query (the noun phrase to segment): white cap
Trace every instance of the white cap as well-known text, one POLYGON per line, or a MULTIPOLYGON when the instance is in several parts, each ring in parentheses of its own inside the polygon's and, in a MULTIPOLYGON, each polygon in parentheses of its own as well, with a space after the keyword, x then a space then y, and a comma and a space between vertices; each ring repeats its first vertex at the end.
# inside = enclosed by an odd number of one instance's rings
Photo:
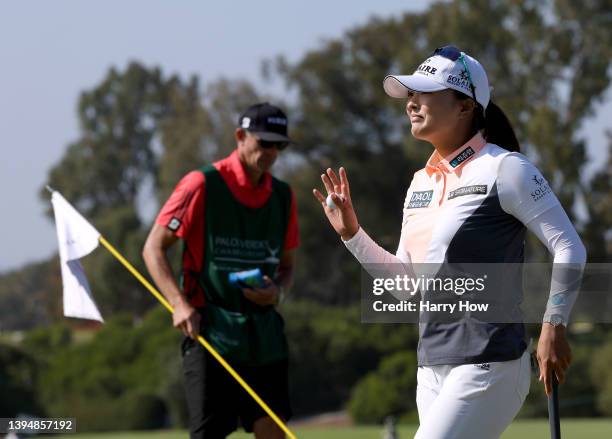
POLYGON ((476 100, 485 110, 490 100, 490 92, 488 79, 485 70, 478 61, 465 53, 461 53, 469 71, 467 72, 461 57, 454 61, 439 54, 433 55, 424 61, 412 75, 388 75, 383 82, 384 91, 390 96, 397 98, 406 98, 409 90, 420 92, 430 92, 439 91, 450 88, 463 93, 473 98, 469 77, 470 76, 475 89, 476 100))

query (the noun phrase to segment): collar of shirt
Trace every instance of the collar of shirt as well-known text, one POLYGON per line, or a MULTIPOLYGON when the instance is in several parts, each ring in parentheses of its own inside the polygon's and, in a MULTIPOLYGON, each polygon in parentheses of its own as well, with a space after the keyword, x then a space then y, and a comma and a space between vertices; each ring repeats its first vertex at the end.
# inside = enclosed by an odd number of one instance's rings
POLYGON ((429 177, 437 171, 440 171, 444 173, 458 172, 466 163, 473 159, 476 154, 487 144, 481 133, 477 132, 473 137, 446 157, 441 157, 437 151, 434 151, 427 162, 425 169, 429 177))
POLYGON ((272 178, 270 173, 266 172, 262 177, 258 185, 254 186, 249 179, 244 167, 239 158, 238 150, 236 148, 231 155, 219 161, 214 163, 215 168, 218 170, 234 196, 240 203, 251 208, 258 208, 263 206, 268 200, 272 191, 272 178))

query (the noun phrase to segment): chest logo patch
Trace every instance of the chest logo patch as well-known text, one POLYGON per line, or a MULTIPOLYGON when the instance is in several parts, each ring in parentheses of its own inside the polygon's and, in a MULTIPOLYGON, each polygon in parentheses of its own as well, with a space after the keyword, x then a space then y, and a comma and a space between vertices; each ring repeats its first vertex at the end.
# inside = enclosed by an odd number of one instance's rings
POLYGON ((468 147, 450 161, 449 164, 454 168, 455 168, 470 157, 475 154, 475 152, 472 148, 468 146, 468 147))
POLYGON ((430 203, 432 199, 433 195, 433 189, 428 191, 421 191, 413 192, 409 202, 407 208, 422 208, 427 207, 430 203))
POLYGON ((474 185, 470 186, 461 187, 448 193, 448 200, 450 200, 462 196, 476 194, 487 194, 487 185, 474 185))

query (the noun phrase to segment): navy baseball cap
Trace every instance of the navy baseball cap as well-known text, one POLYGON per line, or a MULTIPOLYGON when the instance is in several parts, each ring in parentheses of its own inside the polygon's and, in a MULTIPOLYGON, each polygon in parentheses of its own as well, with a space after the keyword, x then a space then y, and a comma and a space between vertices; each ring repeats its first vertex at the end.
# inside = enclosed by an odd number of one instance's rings
POLYGON ((272 142, 292 142, 288 135, 288 120, 286 114, 279 108, 266 102, 256 104, 251 106, 240 116, 239 123, 239 127, 245 129, 254 134, 262 140, 272 142))

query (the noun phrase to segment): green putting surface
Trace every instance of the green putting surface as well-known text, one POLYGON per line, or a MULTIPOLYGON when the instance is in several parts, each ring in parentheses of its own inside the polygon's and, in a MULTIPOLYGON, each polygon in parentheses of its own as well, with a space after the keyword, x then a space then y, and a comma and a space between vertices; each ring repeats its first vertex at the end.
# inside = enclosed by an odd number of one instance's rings
MULTIPOLYGON (((299 439, 382 439, 383 428, 379 426, 340 427, 321 428, 298 427, 294 429, 290 427, 299 439)), ((592 439, 602 439, 612 437, 612 417, 603 419, 562 419, 561 424, 562 436, 569 438, 592 439)), ((60 436, 56 436, 56 439, 68 439, 77 437, 84 439, 142 439, 146 438, 159 439, 189 439, 186 431, 163 431, 161 432, 135 432, 88 434, 80 434, 60 436)), ((525 420, 515 421, 502 436, 502 439, 540 439, 549 437, 548 420, 543 419, 539 420, 525 420)), ((412 438, 418 426, 403 425, 398 428, 399 439, 407 439, 412 438)), ((242 439, 250 438, 254 436, 244 433, 236 433, 230 436, 231 439, 242 439)))

